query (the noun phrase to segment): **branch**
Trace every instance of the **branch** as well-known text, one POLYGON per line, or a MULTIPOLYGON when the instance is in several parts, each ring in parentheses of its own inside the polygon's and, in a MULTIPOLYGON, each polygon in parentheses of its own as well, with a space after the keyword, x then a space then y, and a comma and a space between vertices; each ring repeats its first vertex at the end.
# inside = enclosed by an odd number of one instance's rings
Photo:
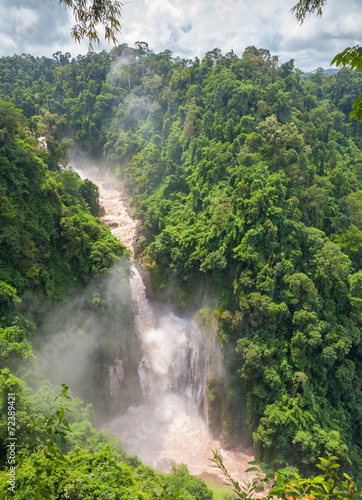
POLYGON ((97 25, 102 24, 105 30, 105 39, 109 42, 117 43, 116 34, 121 32, 121 27, 119 19, 121 16, 121 8, 123 4, 117 0, 93 0, 89 4, 87 0, 58 0, 67 7, 72 8, 77 24, 72 28, 71 33, 74 39, 80 43, 83 38, 88 38, 89 47, 92 51, 94 43, 100 44, 100 39, 97 30, 97 25))
POLYGON ((301 0, 290 10, 295 16, 297 20, 300 24, 303 24, 307 13, 310 14, 316 12, 317 17, 322 15, 322 7, 326 4, 326 0, 301 0))

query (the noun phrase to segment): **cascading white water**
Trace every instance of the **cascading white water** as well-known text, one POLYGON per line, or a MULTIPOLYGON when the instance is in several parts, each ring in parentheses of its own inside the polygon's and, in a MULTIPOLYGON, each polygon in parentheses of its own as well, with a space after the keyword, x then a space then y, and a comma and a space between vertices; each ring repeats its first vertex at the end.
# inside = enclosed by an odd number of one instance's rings
MULTIPOLYGON (((201 336, 200 330, 192 318, 181 318, 170 312, 160 315, 153 312, 146 297, 145 286, 137 267, 133 263, 130 283, 132 298, 136 301, 138 308, 136 323, 141 345, 142 355, 138 370, 143 399, 142 404, 130 406, 125 414, 114 419, 110 426, 111 430, 120 440, 126 451, 131 454, 136 454, 146 463, 160 470, 168 471, 171 463, 185 463, 192 474, 200 475, 206 473, 220 476, 219 471, 213 467, 209 460, 212 456, 212 450, 216 449, 222 454, 224 463, 235 479, 240 480, 247 478, 244 471, 248 466, 247 462, 253 458, 240 447, 232 451, 222 449, 220 442, 211 438, 202 410, 205 403, 205 380, 207 375, 209 350, 201 336)), ((87 172, 87 176, 99 186, 100 203, 106 213, 101 219, 110 226, 113 234, 132 251, 138 223, 128 214, 122 193, 116 188, 105 182, 98 176, 87 172)), ((79 173, 84 178, 84 174, 80 169, 79 173)))
POLYGON ((197 408, 201 406, 204 393, 203 383, 205 379, 205 373, 201 373, 201 365, 207 366, 201 358, 200 333, 197 327, 193 321, 187 321, 169 313, 159 319, 158 325, 141 332, 143 356, 139 368, 139 372, 143 393, 144 401, 153 405, 159 404, 165 396, 172 394, 180 396, 189 405, 193 405, 197 408))

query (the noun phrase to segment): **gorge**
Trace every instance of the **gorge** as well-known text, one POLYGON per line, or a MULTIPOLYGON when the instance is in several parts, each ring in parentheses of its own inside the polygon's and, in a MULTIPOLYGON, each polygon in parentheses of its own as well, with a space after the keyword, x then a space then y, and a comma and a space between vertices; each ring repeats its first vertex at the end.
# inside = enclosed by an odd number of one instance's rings
MULTIPOLYGON (((252 46, 239 55, 212 50, 202 59, 180 60, 169 51, 157 54, 122 45, 111 50, 71 59, 36 58, 27 54, 0 59, 0 207, 1 229, 0 252, 0 400, 6 408, 7 388, 17 395, 18 441, 31 455, 18 470, 28 484, 37 485, 37 477, 32 472, 47 441, 46 431, 31 432, 31 421, 56 414, 62 384, 69 386, 70 406, 67 456, 83 466, 97 459, 104 445, 134 470, 136 484, 140 467, 146 476, 152 470, 124 452, 120 443, 157 469, 168 470, 171 461, 187 463, 191 472, 207 474, 211 449, 218 448, 229 471, 228 449, 247 454, 234 445, 253 446, 254 455, 275 470, 292 465, 307 478, 315 476, 318 457, 338 456, 340 469, 361 484, 361 459, 362 191, 362 124, 347 117, 361 89, 361 72, 343 70, 331 75, 320 70, 305 75, 293 66, 293 60, 279 65, 270 51, 252 46), (83 171, 100 186, 104 211, 101 224, 97 186, 70 169, 66 152, 72 147, 96 166, 105 166, 117 181, 83 171), (135 214, 126 225, 127 205, 120 183, 135 214), (221 346, 221 368, 215 344, 221 346), (130 259, 135 238, 135 256, 130 259)), ((59 499, 72 487, 80 499, 91 481, 96 499, 103 471, 90 479, 81 465, 71 487, 63 468, 59 499)), ((6 480, 6 418, 0 422, 0 483, 6 480)), ((154 473, 154 487, 164 477, 164 495, 177 475, 154 473)), ((123 485, 110 480, 103 482, 120 496, 123 485)), ((192 498, 210 500, 210 494, 197 491, 192 498)), ((55 475, 42 479, 52 488, 55 475)))
MULTIPOLYGON (((135 261, 132 266, 132 276, 130 282, 132 297, 137 304, 136 324, 141 354, 138 370, 141 392, 141 401, 130 406, 124 414, 114 418, 109 425, 112 433, 119 438, 127 453, 138 455, 144 463, 164 472, 169 471, 171 464, 186 464, 191 474, 202 476, 206 474, 218 474, 221 480, 224 476, 211 464, 212 450, 217 450, 221 454, 229 472, 238 482, 251 475, 244 472, 253 458, 250 449, 247 450, 239 446, 231 450, 224 449, 220 441, 211 436, 207 422, 207 400, 205 384, 211 359, 214 371, 217 363, 221 372, 222 364, 217 345, 215 324, 210 330, 205 338, 192 317, 180 317, 174 314, 171 307, 164 304, 160 307, 153 307, 146 295, 146 289, 135 261)), ((103 210, 102 223, 110 225, 112 234, 122 242, 133 254, 138 221, 132 218, 127 207, 127 200, 114 179, 106 179, 94 171, 84 173, 81 169, 77 169, 79 174, 92 180, 99 187, 99 203, 103 210)), ((110 385, 118 384, 122 395, 122 380, 128 375, 116 367, 122 366, 122 360, 116 360, 116 364, 110 368, 110 385)))

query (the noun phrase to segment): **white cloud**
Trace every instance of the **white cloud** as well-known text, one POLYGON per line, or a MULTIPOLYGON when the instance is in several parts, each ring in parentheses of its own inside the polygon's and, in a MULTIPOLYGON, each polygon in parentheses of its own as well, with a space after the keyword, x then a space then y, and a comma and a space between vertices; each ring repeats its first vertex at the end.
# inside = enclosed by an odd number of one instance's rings
POLYGON ((69 11, 64 9, 57 1, 47 0, 43 0, 40 5, 39 0, 0 0, 0 35, 2 42, 0 50, 0 55, 6 55, 30 53, 36 56, 46 56, 51 57, 54 52, 61 50, 64 52, 70 51, 76 54, 75 45, 70 35, 70 31, 72 26, 72 17, 69 11))
MULTIPOLYGON (((174 55, 188 58, 201 57, 208 51, 218 47, 225 53, 232 48, 240 57, 246 46, 254 45, 268 49, 274 54, 278 54, 282 62, 295 58, 295 66, 305 70, 311 70, 320 66, 327 67, 335 54, 347 46, 355 45, 360 39, 360 25, 362 6, 359 0, 329 0, 324 10, 322 18, 316 18, 313 14, 300 27, 289 11, 297 0, 212 0, 133 0, 123 4, 122 33, 118 38, 120 43, 127 43, 131 46, 138 40, 146 41, 155 52, 171 49, 174 55)), ((70 31, 72 23, 70 14, 57 4, 57 0, 44 0, 41 5, 35 0, 20 0, 0 0, 0 35, 3 41, 0 53, 6 55, 10 50, 50 56, 57 50, 68 51, 75 55, 86 52, 87 44, 75 45, 70 36, 70 31), (2 15, 5 9, 7 15, 2 15)), ((99 50, 109 49, 109 45, 103 44, 99 50)))

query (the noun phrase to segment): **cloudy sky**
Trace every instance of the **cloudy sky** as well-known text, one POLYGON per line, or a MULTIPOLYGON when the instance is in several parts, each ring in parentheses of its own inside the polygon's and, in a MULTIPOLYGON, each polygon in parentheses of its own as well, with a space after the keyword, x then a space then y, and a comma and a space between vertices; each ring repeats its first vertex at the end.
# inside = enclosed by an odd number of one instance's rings
MULTIPOLYGON (((310 17, 300 27, 289 11, 297 0, 124 0, 122 15, 122 31, 117 40, 132 47, 135 41, 146 41, 154 52, 170 49, 173 55, 188 58, 201 57, 209 50, 220 48, 224 53, 232 49, 240 57, 246 46, 252 45, 270 50, 272 54, 279 55, 280 61, 285 62, 293 58, 296 66, 306 72, 320 67, 327 68, 334 55, 347 47, 361 42, 360 37, 362 30, 362 0, 328 0, 322 18, 310 17)), ((0 56, 27 53, 37 56, 51 56, 55 51, 69 52, 74 56, 87 51, 87 44, 77 45, 69 35, 73 21, 70 11, 59 5, 59 0, 0 0, 0 56)), ((99 50, 110 49, 108 43, 104 41, 99 50)))

